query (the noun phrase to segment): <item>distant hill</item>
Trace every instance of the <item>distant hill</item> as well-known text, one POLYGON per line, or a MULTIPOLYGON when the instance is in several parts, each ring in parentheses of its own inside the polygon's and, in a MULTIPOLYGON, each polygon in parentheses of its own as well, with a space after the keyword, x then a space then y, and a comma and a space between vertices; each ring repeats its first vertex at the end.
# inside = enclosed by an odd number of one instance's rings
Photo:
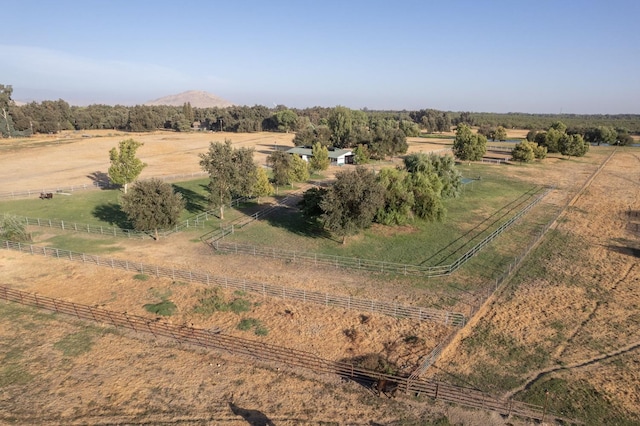
POLYGON ((173 95, 166 96, 158 99, 147 102, 144 104, 151 106, 157 105, 182 106, 186 103, 190 103, 192 107, 202 108, 221 107, 219 108, 234 106, 234 104, 213 94, 203 91, 198 91, 192 90, 173 95))

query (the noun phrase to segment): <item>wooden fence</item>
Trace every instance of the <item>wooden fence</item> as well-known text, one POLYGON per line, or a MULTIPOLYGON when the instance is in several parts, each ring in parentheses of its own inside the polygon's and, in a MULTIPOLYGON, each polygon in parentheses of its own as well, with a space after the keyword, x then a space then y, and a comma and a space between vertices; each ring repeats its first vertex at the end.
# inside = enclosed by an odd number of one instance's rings
POLYGON ((513 415, 538 420, 551 420, 555 417, 545 412, 544 407, 510 399, 499 399, 475 389, 461 387, 442 382, 398 376, 365 369, 350 363, 326 360, 308 352, 274 345, 228 335, 218 332, 179 325, 175 325, 145 317, 116 312, 90 306, 73 303, 12 289, 7 286, 0 286, 0 299, 18 303, 116 327, 153 335, 155 337, 169 338, 181 343, 219 350, 247 358, 280 364, 284 366, 304 368, 318 374, 335 374, 369 387, 382 379, 397 386, 398 390, 468 407, 492 411, 508 416, 513 415))
POLYGON ((165 277, 174 280, 212 285, 249 292, 266 297, 270 297, 300 301, 320 305, 381 314, 398 318, 406 318, 422 321, 435 322, 449 326, 462 327, 466 322, 465 314, 422 307, 409 306, 381 301, 357 298, 349 296, 342 296, 251 281, 244 279, 217 276, 202 272, 170 268, 118 259, 102 257, 55 248, 39 246, 4 240, 0 242, 1 247, 10 250, 97 265, 160 277, 165 277))

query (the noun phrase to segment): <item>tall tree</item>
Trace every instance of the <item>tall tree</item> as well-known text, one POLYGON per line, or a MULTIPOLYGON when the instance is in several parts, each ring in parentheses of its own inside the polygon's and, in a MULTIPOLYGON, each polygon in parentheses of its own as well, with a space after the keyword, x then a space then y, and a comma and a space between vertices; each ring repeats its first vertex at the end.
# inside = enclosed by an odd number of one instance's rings
POLYGON ((305 182, 309 180, 310 176, 309 167, 309 163, 301 158, 300 156, 294 155, 291 157, 290 182, 305 182))
POLYGON ((154 231, 155 240, 158 240, 158 229, 166 229, 176 225, 185 206, 185 202, 181 194, 175 193, 171 185, 155 178, 150 180, 136 182, 132 187, 130 192, 121 197, 121 207, 129 219, 133 223, 135 230, 146 231, 154 231))
POLYGON ((470 127, 465 124, 459 124, 456 131, 456 136, 453 145, 453 152, 459 159, 469 161, 480 161, 486 152, 487 139, 484 135, 475 134, 471 131, 470 127))
POLYGON ((11 85, 6 85, 0 84, 0 125, 0 134, 10 138, 13 132, 12 120, 9 114, 9 107, 12 102, 11 97, 13 89, 11 85))
POLYGON ((498 126, 493 132, 493 140, 496 141, 505 141, 507 138, 507 134, 506 129, 502 126, 498 126))
POLYGON ((291 181, 292 156, 284 151, 276 151, 267 157, 267 164, 272 168, 273 182, 276 187, 276 193, 278 187, 292 183, 291 181))
POLYGON ((348 107, 338 106, 334 108, 329 117, 328 122, 329 127, 332 133, 332 141, 334 145, 339 148, 347 148, 349 138, 352 128, 352 118, 351 111, 348 107))
POLYGON ((318 141, 312 145, 312 156, 309 164, 312 171, 320 171, 328 169, 330 162, 328 147, 321 145, 318 141))
POLYGON ((582 135, 577 134, 571 135, 563 134, 559 142, 559 150, 562 155, 579 157, 583 156, 588 152, 589 148, 588 142, 585 142, 582 135))
POLYGON ((374 172, 358 166, 354 171, 341 171, 336 174, 336 179, 333 185, 329 187, 320 204, 322 210, 321 221, 326 229, 342 237, 343 244, 345 244, 347 236, 352 235, 363 229, 370 227, 378 210, 382 207, 384 200, 384 188, 378 183, 374 172))
POLYGON ((289 109, 282 109, 274 114, 274 118, 278 131, 289 133, 289 131, 296 130, 298 122, 298 118, 297 114, 293 111, 289 109))
POLYGON ((412 218, 412 211, 414 204, 414 195, 412 191, 410 174, 406 170, 388 167, 382 169, 378 175, 377 180, 384 189, 384 204, 378 211, 375 218, 376 222, 388 225, 401 225, 406 223, 412 218))
POLYGON ((208 187, 209 191, 209 202, 211 207, 220 209, 220 218, 224 220, 224 207, 231 202, 233 196, 248 196, 252 194, 257 176, 255 171, 256 167, 253 161, 253 149, 246 148, 234 149, 230 140, 226 139, 224 143, 218 142, 211 142, 207 153, 200 154, 200 167, 209 174, 210 180, 208 187))
POLYGON ((136 157, 137 149, 143 144, 132 139, 129 139, 119 142, 119 149, 114 147, 109 152, 111 164, 108 174, 112 182, 119 185, 123 185, 125 195, 127 192, 128 184, 137 179, 146 164, 136 157))
POLYGON ((257 197, 259 204, 261 197, 269 196, 275 192, 274 186, 270 183, 266 170, 261 167, 256 167, 256 175, 255 182, 252 193, 253 196, 257 197))

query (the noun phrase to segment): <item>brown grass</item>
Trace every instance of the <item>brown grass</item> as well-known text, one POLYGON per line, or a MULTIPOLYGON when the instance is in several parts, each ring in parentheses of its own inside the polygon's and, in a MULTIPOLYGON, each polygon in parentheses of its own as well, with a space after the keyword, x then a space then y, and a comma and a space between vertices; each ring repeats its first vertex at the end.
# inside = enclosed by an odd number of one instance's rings
MULTIPOLYGON (((324 421, 348 424, 386 423, 405 418, 412 424, 424 424, 426 412, 445 414, 453 422, 484 424, 505 424, 502 419, 406 400, 399 402, 374 399, 355 384, 339 384, 334 377, 319 377, 300 371, 278 371, 275 366, 255 366, 246 360, 114 333, 97 333, 90 351, 71 358, 62 356, 55 345, 66 336, 85 329, 85 325, 62 319, 42 319, 37 313, 0 316, 0 359, 16 363, 21 381, 0 388, 0 421, 9 421, 13 415, 19 423, 90 423, 183 422, 189 424, 246 424, 242 414, 264 415, 277 424, 317 424, 324 421)), ((637 258, 615 248, 631 245, 621 213, 630 206, 639 211, 638 190, 630 190, 639 181, 636 151, 621 151, 557 225, 561 235, 571 235, 572 241, 579 241, 579 257, 553 252, 546 267, 552 274, 526 275, 468 328, 439 362, 440 371, 471 378, 473 371, 488 365, 500 365, 489 344, 465 351, 464 343, 479 327, 490 323, 491 330, 529 347, 547 351, 551 356, 546 362, 521 372, 520 382, 525 382, 530 375, 555 363, 578 363, 633 343, 638 336, 636 284, 638 280, 637 258), (564 338, 558 338, 558 323, 563 324, 564 338)), ((251 313, 217 313, 206 317, 192 312, 203 287, 153 278, 143 282, 124 272, 0 251, 0 280, 22 290, 146 316, 143 304, 159 302, 162 294, 179 306, 171 321, 207 328, 218 327, 230 333, 313 352, 330 359, 344 359, 369 353, 384 353, 408 372, 448 331, 442 327, 373 315, 364 323, 358 313, 225 292, 225 298, 245 297, 253 303, 251 313), (257 318, 270 332, 262 337, 235 328, 241 318, 257 318), (418 345, 405 343, 407 336, 419 336, 418 345)), ((148 165, 142 177, 199 172, 198 153, 205 152, 210 142, 230 138, 236 146, 255 146, 257 162, 262 163, 274 145, 291 146, 292 134, 180 134, 165 132, 131 135, 92 131, 93 139, 74 134, 19 141, 0 141, 0 192, 89 183, 88 174, 108 171, 108 150, 129 136, 146 144, 138 152, 148 165)), ((345 272, 290 268, 278 263, 232 256, 212 256, 205 247, 183 235, 158 243, 146 241, 116 241, 123 250, 112 255, 153 264, 203 270, 216 274, 369 298, 385 297, 411 304, 401 286, 345 272)), ((610 151, 594 148, 587 158, 566 160, 553 156, 540 164, 507 166, 514 177, 538 184, 556 184, 558 189, 550 196, 551 203, 564 204, 610 151)), ((600 362, 575 369, 575 377, 581 377, 630 412, 637 412, 639 366, 637 350, 624 354, 632 363, 625 370, 600 362)), ((410 153, 449 147, 452 140, 410 139, 410 153)), ((524 360, 512 359, 514 372, 524 360)))

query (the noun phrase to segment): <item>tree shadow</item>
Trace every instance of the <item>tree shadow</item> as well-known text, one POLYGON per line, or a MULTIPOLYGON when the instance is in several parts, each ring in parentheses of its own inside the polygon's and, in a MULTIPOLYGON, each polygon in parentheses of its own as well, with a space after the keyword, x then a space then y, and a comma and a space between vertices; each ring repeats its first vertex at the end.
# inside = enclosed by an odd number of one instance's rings
POLYGON ((120 205, 113 203, 108 203, 96 206, 92 212, 93 216, 102 221, 109 223, 110 225, 118 227, 122 229, 131 229, 132 227, 130 222, 126 214, 121 209, 120 205))
POLYGON ((343 381, 353 381, 375 395, 382 396, 384 395, 390 398, 394 397, 398 389, 398 383, 392 380, 389 376, 396 375, 399 368, 397 364, 389 360, 387 356, 377 353, 371 353, 342 359, 339 362, 353 365, 355 367, 367 370, 369 372, 364 372, 356 369, 351 372, 338 373, 343 381), (377 372, 380 376, 375 376, 377 372))
POLYGON ((256 426, 275 426, 275 423, 268 418, 265 414, 258 410, 245 409, 238 406, 232 402, 228 402, 229 406, 234 415, 240 416, 251 425, 256 426))
POLYGON ((329 232, 323 228, 319 222, 315 219, 310 219, 303 216, 300 210, 296 206, 292 207, 286 206, 279 206, 278 208, 263 219, 271 226, 283 229, 291 233, 305 237, 312 238, 322 238, 330 240, 334 240, 329 232))
POLYGON ((95 171, 86 176, 91 179, 94 185, 102 189, 109 189, 113 187, 113 185, 107 173, 99 171, 95 171))
POLYGON ((640 258, 640 249, 626 246, 624 246, 608 245, 607 248, 612 251, 614 251, 621 254, 638 258, 640 258))
MULTIPOLYGON (((192 190, 173 184, 172 186, 175 192, 181 194, 185 202, 185 209, 190 213, 194 214, 202 212, 207 210, 207 204, 208 206, 207 198, 203 195, 192 190)), ((205 187, 207 185, 201 185, 205 187)))

